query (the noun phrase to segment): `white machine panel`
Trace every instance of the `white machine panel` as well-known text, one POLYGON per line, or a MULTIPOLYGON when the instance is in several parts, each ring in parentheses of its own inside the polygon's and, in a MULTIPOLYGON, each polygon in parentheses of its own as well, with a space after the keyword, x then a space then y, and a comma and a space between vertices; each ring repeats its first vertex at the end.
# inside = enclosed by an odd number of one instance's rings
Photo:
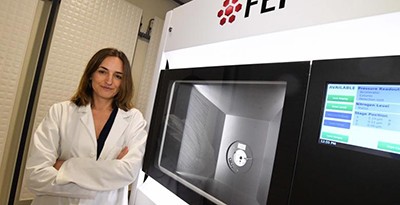
POLYGON ((208 0, 195 1, 196 0, 170 11, 173 13, 168 27, 171 28, 168 32, 165 51, 170 51, 207 44, 269 33, 311 26, 352 19, 399 11, 400 9, 400 1, 396 0, 354 0, 350 1, 342 0, 329 1, 313 0, 208 0), (226 23, 220 21, 226 19, 226 23), (223 14, 220 13, 221 9, 223 14))

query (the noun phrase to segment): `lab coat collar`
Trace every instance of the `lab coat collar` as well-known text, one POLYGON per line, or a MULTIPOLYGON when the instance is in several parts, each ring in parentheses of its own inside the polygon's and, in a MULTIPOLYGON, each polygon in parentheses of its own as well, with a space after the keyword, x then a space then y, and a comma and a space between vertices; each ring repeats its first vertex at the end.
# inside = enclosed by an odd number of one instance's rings
MULTIPOLYGON (((117 142, 127 127, 129 123, 129 119, 133 114, 133 113, 129 111, 127 112, 121 109, 118 109, 118 112, 115 119, 112 127, 106 141, 106 145, 111 145, 111 146, 117 142)), ((93 142, 97 147, 97 141, 95 133, 94 122, 90 104, 89 104, 85 106, 80 106, 78 109, 78 113, 80 113, 80 120, 84 125, 92 137, 93 142)), ((102 148, 105 149, 106 147, 102 148)))
POLYGON ((89 104, 85 106, 79 106, 78 108, 78 112, 80 116, 80 120, 82 124, 86 127, 87 131, 89 132, 93 142, 96 146, 97 143, 94 126, 93 115, 92 116, 91 105, 89 104))
POLYGON ((113 148, 116 143, 120 140, 124 132, 127 128, 129 124, 129 119, 132 115, 132 112, 126 112, 122 109, 118 109, 118 112, 115 119, 112 127, 105 143, 105 146, 100 156, 101 158, 103 154, 108 152, 108 149, 113 148))

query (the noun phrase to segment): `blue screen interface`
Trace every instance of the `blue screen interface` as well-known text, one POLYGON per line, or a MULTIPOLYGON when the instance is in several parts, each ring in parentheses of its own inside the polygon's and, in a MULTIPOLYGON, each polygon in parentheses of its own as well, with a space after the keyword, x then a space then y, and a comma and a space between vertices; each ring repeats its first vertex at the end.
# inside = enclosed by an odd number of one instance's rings
POLYGON ((327 86, 319 143, 346 148, 383 156, 390 157, 400 158, 400 85, 374 84, 328 84, 327 86))

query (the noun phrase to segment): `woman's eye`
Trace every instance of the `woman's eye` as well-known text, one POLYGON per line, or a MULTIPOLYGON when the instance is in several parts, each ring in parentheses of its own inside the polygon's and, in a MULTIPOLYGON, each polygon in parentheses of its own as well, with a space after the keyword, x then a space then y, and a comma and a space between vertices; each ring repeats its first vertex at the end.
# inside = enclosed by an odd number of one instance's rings
POLYGON ((101 74, 105 74, 107 72, 104 70, 99 70, 97 71, 101 74))
POLYGON ((116 75, 115 77, 120 80, 124 77, 121 75, 116 75))

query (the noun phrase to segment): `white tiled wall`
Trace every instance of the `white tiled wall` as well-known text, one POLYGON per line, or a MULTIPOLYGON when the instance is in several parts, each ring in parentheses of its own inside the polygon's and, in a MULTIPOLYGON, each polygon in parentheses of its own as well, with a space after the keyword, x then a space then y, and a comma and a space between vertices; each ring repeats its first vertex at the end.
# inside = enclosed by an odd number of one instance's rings
MULTIPOLYGON (((93 54, 100 49, 106 47, 115 47, 125 52, 131 62, 133 58, 136 41, 142 13, 142 10, 130 3, 124 0, 63 0, 61 3, 49 52, 39 97, 37 109, 34 124, 34 130, 48 111, 49 107, 56 102, 68 100, 73 94, 79 82, 82 73, 87 63, 93 54)), ((23 188, 20 199, 30 199, 32 196, 23 184, 23 188)))
POLYGON ((36 9, 39 0, 1 0, 0 3, 0 165, 1 165, 10 124, 10 120, 11 118, 19 82, 21 72, 27 49, 36 9))

